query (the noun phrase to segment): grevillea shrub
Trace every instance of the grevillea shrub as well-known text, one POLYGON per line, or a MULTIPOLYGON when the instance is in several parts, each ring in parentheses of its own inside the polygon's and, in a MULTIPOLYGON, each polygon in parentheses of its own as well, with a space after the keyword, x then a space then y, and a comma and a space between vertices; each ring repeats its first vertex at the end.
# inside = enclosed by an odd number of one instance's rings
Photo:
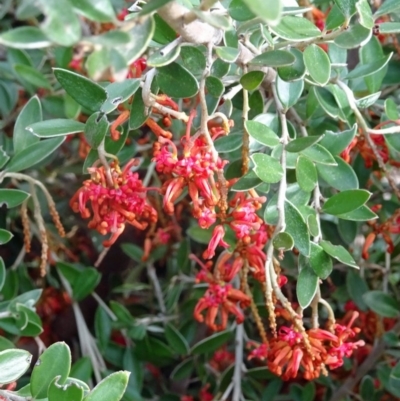
POLYGON ((400 0, 392 0, 173 0, 126 1, 117 0, 3 0, 0 6, 0 223, 0 401, 153 401, 394 400, 400 398, 400 258, 400 116, 400 0))

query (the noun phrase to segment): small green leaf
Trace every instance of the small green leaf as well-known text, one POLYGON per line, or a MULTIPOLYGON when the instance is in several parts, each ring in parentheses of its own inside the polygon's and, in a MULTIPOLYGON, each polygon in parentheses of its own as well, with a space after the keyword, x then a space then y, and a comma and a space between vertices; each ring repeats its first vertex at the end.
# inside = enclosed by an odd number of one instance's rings
POLYGON ((142 90, 140 87, 135 94, 132 101, 131 106, 129 122, 129 129, 134 130, 140 128, 144 123, 147 120, 148 116, 146 113, 146 108, 143 101, 142 94, 142 90))
POLYGON ((295 48, 289 50, 291 54, 296 58, 293 64, 289 66, 279 67, 278 72, 279 77, 285 81, 292 81, 297 80, 303 78, 306 72, 306 69, 303 57, 303 53, 299 50, 295 48))
POLYGON ((198 83, 194 76, 185 68, 179 64, 175 63, 172 63, 166 66, 158 68, 157 81, 160 88, 163 92, 169 96, 177 98, 188 98, 192 97, 197 94, 199 88, 198 83))
POLYGON ((107 94, 106 90, 94 82, 83 76, 67 70, 59 68, 54 68, 54 73, 57 79, 68 94, 81 105, 92 111, 96 111, 100 109, 102 105, 107 99, 107 94))
POLYGON ((292 16, 284 16, 278 25, 270 28, 272 32, 283 39, 297 42, 317 37, 321 35, 321 32, 312 22, 305 18, 292 16))
POLYGON ((328 241, 324 241, 326 240, 320 242, 321 247, 325 250, 324 251, 332 257, 336 259, 340 262, 344 264, 352 267, 357 269, 359 268, 351 255, 343 246, 339 245, 334 245, 328 241))
POLYGON ((250 71, 242 76, 240 79, 240 83, 245 90, 252 91, 258 88, 261 84, 264 78, 264 73, 261 71, 250 71))
POLYGON ((390 120, 397 120, 399 117, 399 113, 397 107, 397 105, 392 98, 389 98, 385 100, 384 108, 385 106, 385 113, 390 120))
MULTIPOLYGON (((4 262, 2 257, 0 257, 0 291, 1 291, 4 285, 6 278, 6 270, 4 262)), ((0 344, 1 346, 1 336, 0 338, 0 344)), ((0 346, 0 351, 2 350, 0 346)))
POLYGON ((288 200, 286 200, 284 205, 286 225, 286 232, 291 235, 294 241, 294 244, 301 254, 308 257, 310 254, 310 239, 307 225, 303 217, 295 205, 288 200))
POLYGON ((100 349, 105 350, 110 339, 112 327, 111 319, 108 314, 103 307, 99 306, 96 311, 94 325, 96 337, 98 341, 100 349))
POLYGON ((360 64, 351 71, 347 75, 346 79, 354 79, 368 76, 373 74, 383 69, 388 63, 394 53, 390 53, 386 56, 381 58, 376 59, 369 63, 364 64, 360 64))
POLYGON ((331 274, 333 267, 332 261, 330 256, 324 251, 322 247, 312 242, 311 243, 310 264, 315 273, 320 279, 325 279, 331 274))
POLYGON ((186 340, 180 332, 171 324, 167 324, 165 327, 165 335, 168 343, 175 352, 179 355, 187 355, 189 352, 189 346, 186 340))
POLYGON ((130 33, 134 39, 132 41, 129 49, 125 56, 129 64, 133 62, 138 59, 147 48, 153 36, 155 29, 155 22, 153 17, 150 17, 137 20, 134 27, 130 31, 130 33))
POLYGON ((372 30, 366 28, 359 24, 354 24, 356 25, 351 25, 349 29, 345 31, 335 38, 334 43, 340 47, 347 49, 357 48, 355 47, 361 46, 368 42, 372 34, 372 30))
POLYGON ((358 179, 352 167, 341 158, 337 156, 334 156, 337 166, 332 166, 320 164, 317 165, 317 170, 320 177, 327 183, 332 187, 340 191, 342 191, 354 189, 358 189, 359 185, 358 179))
POLYGON ((352 141, 356 134, 358 127, 355 123, 351 129, 340 132, 326 131, 325 132, 324 136, 319 144, 325 147, 331 154, 336 155, 340 154, 344 150, 345 150, 352 141))
POLYGON ((195 355, 204 354, 212 354, 213 352, 221 347, 230 340, 232 339, 232 332, 229 330, 216 333, 202 340, 194 345, 191 350, 191 354, 195 355))
POLYGON ((219 78, 212 76, 208 76, 206 79, 206 87, 207 93, 214 97, 219 99, 220 97, 224 92, 224 86, 222 82, 219 78))
POLYGON ((261 184, 263 181, 256 175, 254 171, 250 171, 245 175, 240 178, 239 179, 231 188, 234 191, 240 192, 249 190, 250 189, 254 188, 261 184))
POLYGON ((251 156, 251 158, 255 165, 254 169, 253 169, 257 176, 263 181, 269 183, 275 183, 280 181, 284 173, 282 166, 278 160, 268 155, 260 153, 256 153, 251 156))
POLYGON ((3 146, 0 146, 0 169, 2 169, 6 164, 9 160, 10 158, 7 154, 3 149, 3 146))
POLYGON ((236 150, 242 146, 243 142, 243 136, 239 134, 231 134, 218 138, 215 142, 215 148, 217 152, 226 153, 236 150))
POLYGON ((331 72, 331 64, 328 56, 326 52, 318 46, 314 44, 309 45, 304 51, 304 62, 307 69, 308 73, 315 82, 320 85, 323 86, 327 84, 330 78, 331 72))
POLYGON ((29 146, 17 154, 13 157, 11 159, 7 166, 7 171, 16 172, 24 170, 35 165, 43 160, 48 156, 54 152, 64 141, 66 137, 59 137, 40 141, 29 146))
POLYGON ((249 64, 251 65, 264 66, 275 67, 279 67, 291 65, 295 62, 296 58, 293 54, 287 51, 281 50, 271 50, 261 54, 252 59, 249 64))
POLYGON ((286 110, 295 105, 301 96, 303 92, 304 84, 304 80, 302 79, 290 82, 284 81, 277 75, 276 82, 276 87, 278 96, 283 106, 286 110))
POLYGON ((85 124, 78 121, 66 119, 52 119, 31 124, 26 127, 27 131, 40 138, 48 138, 52 137, 63 136, 80 132, 83 132, 85 128, 85 124))
POLYGON ((112 374, 108 376, 99 383, 97 385, 84 399, 84 401, 120 401, 124 393, 128 383, 130 372, 124 371, 120 371, 112 374))
POLYGON ((51 45, 50 41, 40 29, 36 27, 24 26, 8 30, 0 35, 0 43, 8 47, 20 49, 35 49, 47 47, 51 45))
POLYGON ((191 358, 183 361, 177 365, 175 367, 171 373, 171 376, 170 376, 172 380, 182 380, 190 377, 194 369, 194 360, 191 358))
POLYGON ((361 206, 365 204, 372 194, 368 191, 361 189, 355 189, 353 190, 349 190, 343 191, 334 195, 325 202, 322 208, 322 211, 329 214, 336 215, 347 213, 357 209, 361 206))
POLYGON ((42 110, 40 102, 37 96, 34 96, 28 101, 22 109, 17 118, 15 123, 13 137, 13 142, 14 150, 15 154, 19 153, 28 146, 33 144, 39 141, 39 139, 32 135, 26 128, 29 124, 35 123, 42 120, 42 110))
POLYGON ((120 104, 124 102, 128 99, 137 91, 140 86, 140 79, 127 79, 121 82, 114 82, 109 85, 105 88, 107 95, 107 99, 101 108, 101 111, 107 114, 115 110, 120 104))
POLYGON ((180 54, 181 46, 176 46, 175 48, 165 54, 164 53, 161 49, 157 51, 154 52, 147 60, 147 65, 151 67, 160 67, 165 66, 173 62, 178 58, 180 54))
POLYGON ((282 0, 277 0, 273 2, 268 3, 262 0, 243 0, 243 3, 256 15, 260 17, 267 22, 269 26, 274 26, 279 23, 282 14, 283 4, 282 0))
POLYGON ((0 245, 6 244, 7 243, 13 238, 13 234, 7 230, 3 229, 0 229, 0 245))
POLYGON ((296 287, 296 293, 299 304, 303 309, 307 308, 310 304, 314 297, 318 288, 319 282, 319 277, 315 273, 304 256, 299 257, 299 265, 300 271, 297 282, 296 287))
POLYGON ((70 0, 72 5, 78 13, 91 20, 104 23, 107 22, 113 22, 116 18, 114 10, 110 0, 70 0))
POLYGON ((80 301, 87 297, 88 295, 92 293, 99 283, 101 278, 101 275, 96 268, 85 268, 85 270, 81 272, 77 279, 73 283, 72 288, 73 286, 73 296, 76 301, 80 301))
POLYGON ((353 15, 356 11, 355 4, 356 6, 356 0, 334 0, 334 1, 342 13, 345 17, 347 19, 353 15))
POLYGON ((335 160, 328 150, 326 149, 321 145, 317 143, 301 151, 301 155, 302 154, 310 159, 316 163, 328 165, 336 166, 337 164, 335 160))
POLYGON ((85 138, 88 143, 93 149, 97 149, 100 145, 104 139, 109 127, 109 123, 107 117, 104 113, 100 112, 96 112, 91 115, 86 122, 85 128, 84 130, 85 138))
POLYGON ((11 383, 17 380, 29 369, 32 359, 32 355, 28 351, 17 349, 9 349, 0 352, 0 384, 6 384, 11 383))
POLYGON ((83 389, 74 382, 67 384, 62 384, 62 385, 58 383, 60 376, 56 376, 49 386, 48 391, 48 401, 82 401, 84 393, 83 389))
POLYGON ((18 64, 14 65, 14 69, 18 76, 25 80, 37 88, 43 88, 51 90, 51 86, 49 82, 45 76, 40 72, 36 69, 27 65, 23 65, 18 64))
POLYGON ((385 317, 391 318, 395 318, 399 316, 400 312, 400 303, 392 296, 382 291, 369 291, 363 295, 363 298, 368 307, 379 315, 385 317))
POLYGON ((293 249, 294 245, 294 241, 291 235, 285 232, 280 232, 273 240, 273 245, 275 249, 280 250, 287 251, 293 249))
POLYGON ((392 13, 398 11, 400 8, 400 3, 396 0, 384 0, 386 1, 382 3, 379 8, 374 15, 375 20, 376 19, 381 16, 383 15, 392 13))
POLYGON ((44 352, 39 358, 34 367, 32 372, 30 384, 31 384, 31 393, 33 397, 38 399, 47 397, 47 392, 50 385, 55 377, 59 376, 58 381, 63 385, 70 371, 71 359, 71 355, 69 347, 64 342, 58 342, 53 344, 48 348, 44 352))
POLYGON ((400 23, 398 22, 384 22, 379 24, 379 32, 382 34, 396 34, 400 33, 400 23))
POLYGON ((23 203, 30 195, 30 194, 24 191, 15 189, 0 189, 0 207, 5 204, 7 208, 12 208, 17 206, 23 203))
POLYGON ((245 126, 246 130, 251 137, 258 142, 264 145, 269 147, 273 147, 277 146, 280 142, 279 138, 275 132, 266 125, 260 122, 256 121, 251 121, 247 120, 249 121, 245 121, 245 126))
POLYGON ((296 178, 299 185, 301 189, 307 192, 311 192, 315 187, 317 183, 317 171, 314 163, 304 156, 300 155, 297 160, 296 169, 296 178))
POLYGON ((215 51, 218 57, 222 60, 228 63, 232 63, 236 61, 240 53, 239 49, 230 47, 217 47, 216 46, 215 51))
POLYGON ((374 21, 370 5, 368 4, 368 0, 358 0, 356 3, 356 8, 359 15, 359 20, 361 25, 368 29, 372 29, 374 25, 374 21))
POLYGON ((353 221, 367 221, 375 219, 379 218, 378 217, 372 210, 367 207, 367 206, 364 205, 352 211, 346 213, 338 214, 337 217, 341 219, 353 221))
POLYGON ((321 136, 316 136, 300 137, 293 140, 288 143, 285 147, 286 151, 296 153, 303 151, 323 139, 323 135, 321 136))

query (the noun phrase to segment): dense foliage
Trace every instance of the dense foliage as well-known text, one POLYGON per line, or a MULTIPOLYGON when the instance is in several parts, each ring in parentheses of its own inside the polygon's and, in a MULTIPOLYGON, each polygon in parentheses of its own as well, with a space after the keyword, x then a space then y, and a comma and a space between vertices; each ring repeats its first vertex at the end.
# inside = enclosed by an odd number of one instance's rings
POLYGON ((156 0, 129 2, 118 0, 3 0, 0 6, 0 206, 0 401, 95 401, 330 400, 392 400, 400 398, 400 240, 400 116, 400 0, 272 0, 156 0))

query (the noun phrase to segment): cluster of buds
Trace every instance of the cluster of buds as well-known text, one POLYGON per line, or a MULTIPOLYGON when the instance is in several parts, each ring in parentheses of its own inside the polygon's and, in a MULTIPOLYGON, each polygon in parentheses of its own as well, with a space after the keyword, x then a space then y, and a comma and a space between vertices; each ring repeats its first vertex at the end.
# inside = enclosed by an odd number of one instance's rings
POLYGON ((146 201, 147 188, 145 188, 137 173, 131 172, 131 167, 137 164, 136 160, 131 160, 122 171, 117 163, 112 163, 108 171, 104 166, 98 167, 92 167, 88 169, 91 176, 75 194, 70 201, 70 205, 74 212, 80 213, 83 218, 91 218, 88 226, 92 229, 96 229, 102 236, 111 233, 111 237, 102 243, 106 247, 111 246, 123 231, 127 223, 141 230, 146 229, 149 223, 155 223, 157 220, 157 211, 146 201), (89 201, 92 212, 88 208, 89 201))
POLYGON ((326 366, 330 369, 335 369, 343 365, 344 362, 343 357, 350 357, 355 349, 364 346, 365 342, 361 340, 354 342, 350 340, 359 332, 360 328, 352 328, 354 321, 358 316, 358 312, 354 312, 352 317, 346 326, 338 324, 334 324, 332 332, 318 328, 314 328, 301 333, 292 327, 281 326, 278 331, 277 336, 272 338, 268 344, 264 343, 260 345, 251 344, 254 348, 249 355, 249 359, 257 359, 266 362, 269 369, 284 380, 289 380, 301 376, 307 380, 312 380, 319 377, 321 374, 326 374, 326 366))

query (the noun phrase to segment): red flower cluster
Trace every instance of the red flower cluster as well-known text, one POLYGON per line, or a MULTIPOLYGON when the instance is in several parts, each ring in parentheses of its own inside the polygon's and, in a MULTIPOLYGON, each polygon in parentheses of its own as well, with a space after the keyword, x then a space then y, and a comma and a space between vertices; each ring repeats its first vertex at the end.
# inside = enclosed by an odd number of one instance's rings
POLYGON ((269 344, 262 344, 256 347, 250 352, 249 359, 255 358, 261 360, 266 360, 269 369, 284 380, 288 380, 297 377, 300 371, 303 378, 307 380, 311 380, 319 377, 321 373, 325 373, 325 365, 331 369, 335 369, 343 365, 343 358, 351 356, 354 350, 365 345, 364 341, 360 340, 356 342, 350 341, 361 329, 351 327, 358 315, 355 311, 352 318, 346 326, 335 324, 333 329, 334 333, 321 329, 311 329, 306 331, 306 335, 308 339, 308 345, 304 340, 303 335, 291 327, 282 326, 278 331, 277 337, 270 340, 269 344))
POLYGON ((84 181, 83 185, 75 194, 70 201, 70 205, 74 212, 79 212, 83 218, 90 218, 93 212, 92 220, 88 223, 89 228, 96 229, 100 234, 105 235, 111 232, 111 238, 103 242, 104 247, 110 247, 124 230, 126 222, 143 231, 149 224, 157 221, 157 212, 146 200, 146 194, 147 190, 143 185, 137 173, 130 172, 131 167, 136 164, 136 160, 131 160, 122 171, 116 163, 112 164, 108 176, 103 166, 99 167, 92 167, 88 169, 91 175, 89 180, 84 181), (92 213, 87 206, 89 201, 92 213))

